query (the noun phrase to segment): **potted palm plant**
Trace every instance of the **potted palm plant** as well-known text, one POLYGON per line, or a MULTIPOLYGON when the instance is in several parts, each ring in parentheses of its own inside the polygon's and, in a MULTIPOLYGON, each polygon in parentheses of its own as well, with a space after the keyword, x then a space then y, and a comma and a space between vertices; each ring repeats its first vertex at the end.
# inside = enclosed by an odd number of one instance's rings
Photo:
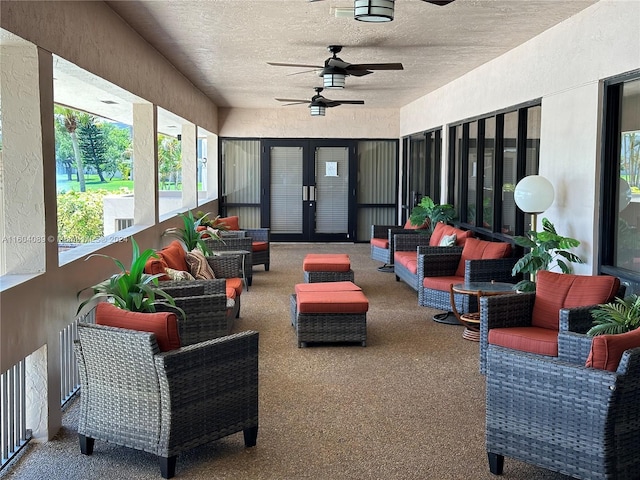
POLYGON ((585 263, 581 258, 569 250, 580 245, 580 241, 570 237, 565 237, 558 234, 553 223, 546 218, 542 219, 543 230, 539 232, 532 230, 527 232, 526 236, 515 236, 514 240, 516 244, 530 250, 513 266, 512 273, 513 277, 519 273, 530 274, 530 278, 521 280, 513 288, 519 291, 526 292, 535 291, 535 276, 538 271, 558 268, 564 273, 572 273, 571 263, 585 263))
MULTIPOLYGON (((140 252, 139 247, 135 240, 131 237, 132 247, 132 258, 131 265, 127 268, 119 259, 103 254, 91 254, 85 260, 95 257, 107 258, 113 261, 120 271, 104 281, 96 285, 82 289, 77 295, 78 300, 86 290, 91 289, 93 293, 90 297, 79 304, 76 314, 78 314, 88 305, 92 306, 102 300, 108 300, 121 309, 137 312, 155 312, 155 305, 161 301, 170 304, 175 307, 175 302, 173 298, 159 287, 158 279, 162 274, 151 275, 144 273, 145 262, 156 253, 151 249, 140 252)), ((183 315, 184 311, 176 307, 183 315)))
POLYGON ((640 296, 633 294, 622 299, 618 298, 611 302, 599 306, 590 311, 594 321, 594 326, 587 331, 587 335, 593 336, 605 334, 619 334, 634 330, 640 326, 640 296))
POLYGON ((437 204, 428 196, 424 196, 416 206, 411 210, 410 219, 411 224, 417 226, 424 225, 428 219, 428 226, 424 229, 425 233, 431 234, 438 222, 448 223, 456 217, 455 208, 450 204, 437 204))
POLYGON ((186 214, 179 214, 183 221, 184 228, 174 227, 165 230, 163 235, 168 236, 172 236, 178 239, 183 245, 186 251, 191 251, 196 248, 200 249, 205 255, 210 255, 211 251, 204 240, 205 238, 221 239, 218 230, 211 227, 212 221, 207 219, 209 213, 200 215, 196 219, 191 211, 186 214))

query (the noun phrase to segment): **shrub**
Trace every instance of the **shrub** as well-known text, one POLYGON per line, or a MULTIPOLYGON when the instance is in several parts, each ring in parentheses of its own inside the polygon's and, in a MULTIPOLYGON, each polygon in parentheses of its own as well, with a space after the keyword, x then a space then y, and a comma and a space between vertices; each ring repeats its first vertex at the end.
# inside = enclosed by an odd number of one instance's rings
POLYGON ((88 243, 104 236, 103 215, 104 217, 103 199, 109 192, 105 190, 92 190, 84 192, 69 191, 58 195, 58 241, 62 243, 88 243))

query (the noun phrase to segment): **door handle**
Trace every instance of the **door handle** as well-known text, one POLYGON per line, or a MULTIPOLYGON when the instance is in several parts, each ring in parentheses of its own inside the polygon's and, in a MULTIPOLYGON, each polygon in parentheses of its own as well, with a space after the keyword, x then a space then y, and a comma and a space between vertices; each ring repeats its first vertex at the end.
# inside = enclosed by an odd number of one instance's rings
POLYGON ((308 201, 308 186, 302 186, 302 200, 304 201, 308 201))
POLYGON ((313 186, 309 186, 309 200, 311 201, 315 201, 316 199, 316 187, 312 185, 313 186))

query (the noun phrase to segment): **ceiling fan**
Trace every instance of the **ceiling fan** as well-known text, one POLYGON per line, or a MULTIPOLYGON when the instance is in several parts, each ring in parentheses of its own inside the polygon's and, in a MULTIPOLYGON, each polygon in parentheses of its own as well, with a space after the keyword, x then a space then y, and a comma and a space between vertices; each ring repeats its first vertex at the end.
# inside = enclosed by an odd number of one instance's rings
POLYGON ((338 106, 344 104, 361 105, 365 104, 363 100, 330 100, 321 95, 324 87, 315 87, 316 94, 309 100, 275 98, 275 100, 282 102, 287 102, 285 106, 301 104, 308 104, 312 116, 324 116, 326 108, 338 106))
POLYGON ((301 64, 295 64, 272 62, 267 62, 269 65, 280 66, 303 67, 317 69, 321 69, 319 75, 323 78, 324 88, 344 88, 345 81, 345 77, 349 75, 356 76, 363 76, 372 73, 372 70, 403 70, 403 65, 399 63, 352 64, 344 61, 336 56, 342 49, 342 45, 329 45, 328 50, 334 55, 324 61, 324 66, 301 64))
MULTIPOLYGON (((394 13, 395 0, 354 0, 354 5, 353 9, 340 9, 345 13, 350 10, 353 10, 352 14, 355 20, 366 22, 384 22, 393 21, 394 13)), ((421 0, 438 6, 446 6, 455 0, 421 0)), ((321 1, 323 0, 308 0, 310 2, 321 1)), ((336 16, 347 16, 338 14, 336 9, 336 16)))

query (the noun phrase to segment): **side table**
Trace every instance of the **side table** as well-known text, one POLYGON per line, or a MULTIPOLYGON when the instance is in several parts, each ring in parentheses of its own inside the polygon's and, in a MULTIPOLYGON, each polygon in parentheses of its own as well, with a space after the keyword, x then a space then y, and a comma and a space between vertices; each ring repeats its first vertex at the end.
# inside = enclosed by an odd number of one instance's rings
POLYGON ((462 337, 468 340, 478 342, 480 335, 479 329, 480 319, 480 296, 500 295, 514 293, 513 284, 507 283, 490 281, 492 282, 475 282, 456 284, 450 285, 450 294, 452 310, 455 316, 461 324, 465 326, 462 337), (460 314, 455 306, 454 293, 473 295, 477 297, 478 305, 478 312, 460 314))

